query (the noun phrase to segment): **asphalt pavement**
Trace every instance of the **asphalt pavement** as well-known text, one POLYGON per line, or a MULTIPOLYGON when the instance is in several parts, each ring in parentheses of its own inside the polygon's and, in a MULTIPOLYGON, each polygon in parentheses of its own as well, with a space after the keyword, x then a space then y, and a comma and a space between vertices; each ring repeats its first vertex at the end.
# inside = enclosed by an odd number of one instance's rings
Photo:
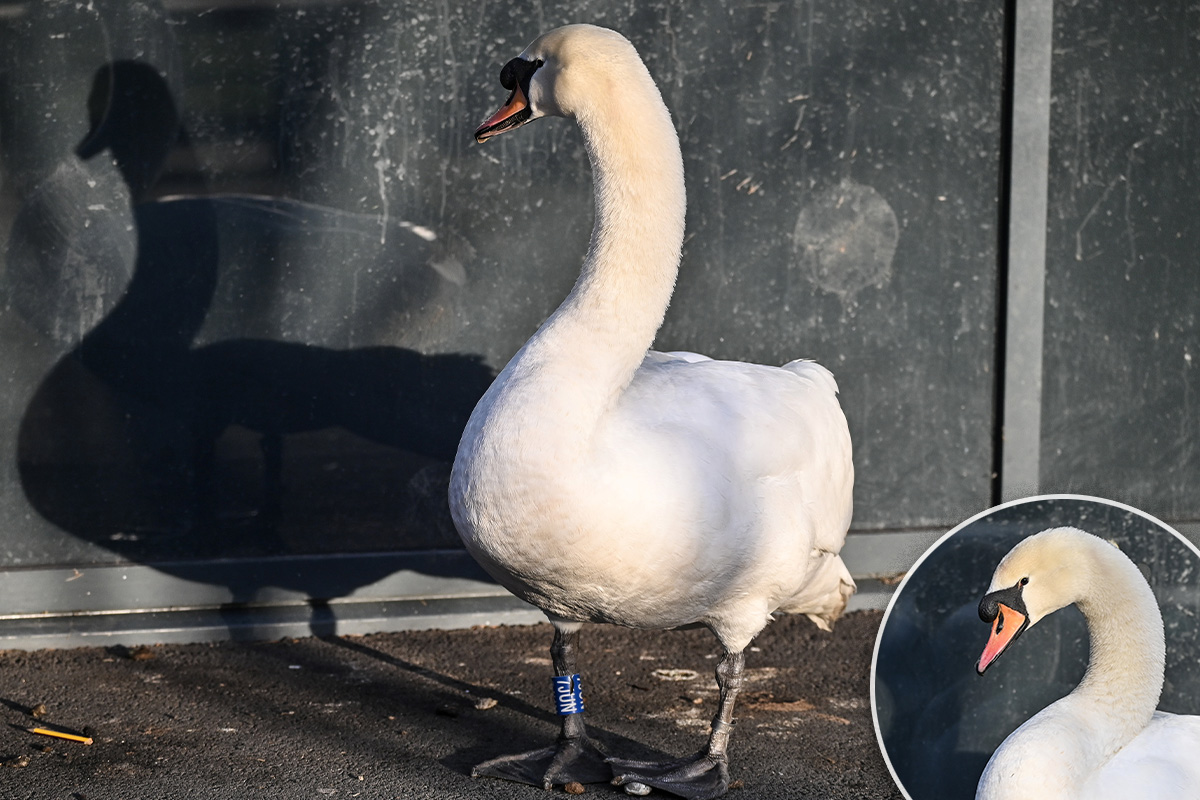
MULTIPOLYGON (((558 732, 551 706, 548 624, 253 642, 0 652, 0 775, 2 800, 160 798, 381 798, 532 800, 548 796, 539 788, 470 776, 471 766, 490 757, 547 745, 558 732), (38 726, 90 736, 92 745, 26 732, 38 726)), ((833 634, 823 633, 803 617, 781 617, 764 631, 747 654, 747 684, 739 701, 731 757, 734 800, 899 799, 876 744, 869 704, 869 663, 881 612, 860 610, 843 617, 833 634)), ((707 631, 648 632, 589 625, 581 636, 579 657, 591 732, 611 754, 629 758, 681 757, 702 747, 716 703, 715 668, 719 646, 707 631)), ((618 787, 595 783, 585 788, 592 797, 625 797, 618 787)))

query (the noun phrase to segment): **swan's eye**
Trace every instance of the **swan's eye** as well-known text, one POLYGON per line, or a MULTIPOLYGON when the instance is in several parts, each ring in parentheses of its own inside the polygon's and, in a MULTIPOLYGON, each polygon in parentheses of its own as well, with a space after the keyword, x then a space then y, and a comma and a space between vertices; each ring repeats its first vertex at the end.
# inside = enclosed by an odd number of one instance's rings
POLYGON ((1023 577, 1019 582, 1019 586, 1022 587, 1026 586, 1029 582, 1029 578, 1027 577, 1023 577))

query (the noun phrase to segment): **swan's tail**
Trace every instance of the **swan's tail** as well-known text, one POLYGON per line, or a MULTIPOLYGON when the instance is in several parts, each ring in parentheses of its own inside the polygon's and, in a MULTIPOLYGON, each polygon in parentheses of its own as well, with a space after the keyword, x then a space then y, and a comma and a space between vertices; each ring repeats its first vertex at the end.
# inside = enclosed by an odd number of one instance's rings
POLYGON ((805 587, 784 610, 791 613, 803 613, 822 630, 829 631, 845 609, 849 599, 857 589, 853 578, 838 554, 814 550, 813 557, 817 562, 805 587))

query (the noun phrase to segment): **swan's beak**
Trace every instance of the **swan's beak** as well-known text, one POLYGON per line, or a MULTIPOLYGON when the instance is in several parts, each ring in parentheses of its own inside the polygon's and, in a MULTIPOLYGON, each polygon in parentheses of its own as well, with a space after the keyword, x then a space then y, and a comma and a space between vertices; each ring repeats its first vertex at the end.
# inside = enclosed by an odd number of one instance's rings
POLYGON ((76 146, 75 150, 76 156, 82 160, 87 160, 93 157, 108 147, 108 138, 106 128, 99 124, 76 146))
POLYGON ((998 603, 996 616, 993 622, 991 634, 977 665, 977 671, 981 676, 989 665, 997 659, 1007 648, 1028 626, 1028 617, 1002 603, 998 603))
POLYGON ((488 119, 475 131, 474 136, 477 142, 482 143, 494 136, 506 131, 514 129, 528 122, 532 117, 532 112, 522 87, 518 84, 513 89, 508 101, 492 116, 488 119))
POLYGON ((97 71, 87 102, 90 125, 90 130, 83 140, 76 146, 75 153, 82 160, 88 160, 109 147, 110 137, 108 119, 113 101, 113 65, 104 65, 97 71))

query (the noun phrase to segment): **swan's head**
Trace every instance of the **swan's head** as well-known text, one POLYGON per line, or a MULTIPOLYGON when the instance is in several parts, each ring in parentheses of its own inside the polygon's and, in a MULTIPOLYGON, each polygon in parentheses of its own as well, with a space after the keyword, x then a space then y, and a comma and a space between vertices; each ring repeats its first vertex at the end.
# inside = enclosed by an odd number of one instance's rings
POLYGON ((95 74, 88 99, 90 132, 76 147, 77 157, 87 160, 108 149, 136 198, 156 180, 180 134, 180 117, 166 81, 155 68, 143 62, 123 60, 102 65, 95 74))
POLYGON ((475 139, 480 142, 544 116, 576 117, 585 107, 599 103, 621 104, 631 92, 641 90, 649 77, 633 45, 619 33, 592 25, 576 24, 558 28, 540 36, 517 57, 508 62, 501 71, 500 82, 511 93, 505 104, 475 131, 475 139), (634 76, 645 77, 646 81, 633 80, 634 76))
POLYGON ((992 624, 991 634, 977 665, 977 671, 980 675, 1026 630, 1047 615, 1079 600, 1087 589, 1091 578, 1090 560, 1081 552, 1099 543, 1106 547, 1112 546, 1092 535, 1074 528, 1056 528, 1041 532, 1020 542, 1001 561, 995 571, 987 593, 978 605, 981 620, 992 624))

